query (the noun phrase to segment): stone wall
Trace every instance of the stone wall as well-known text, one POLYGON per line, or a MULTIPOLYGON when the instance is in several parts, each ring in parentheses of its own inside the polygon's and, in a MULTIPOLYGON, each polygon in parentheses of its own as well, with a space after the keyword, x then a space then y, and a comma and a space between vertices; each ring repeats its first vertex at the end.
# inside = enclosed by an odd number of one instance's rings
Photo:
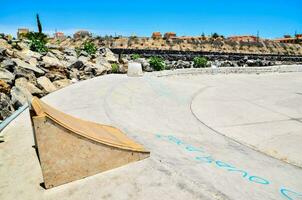
MULTIPOLYGON (((302 45, 298 44, 285 44, 277 42, 270 40, 261 40, 258 42, 253 41, 249 42, 239 41, 234 41, 229 39, 217 38, 217 39, 206 37, 179 37, 167 39, 160 38, 138 37, 98 37, 93 39, 93 41, 100 46, 104 46, 110 48, 117 49, 136 49, 159 50, 164 50, 183 51, 181 52, 190 51, 220 52, 229 53, 246 53, 269 54, 299 55, 302 55, 302 45)), ((84 39, 79 40, 75 40, 70 38, 67 38, 63 40, 55 40, 50 41, 50 44, 56 45, 64 47, 68 46, 73 47, 79 46, 84 39)))

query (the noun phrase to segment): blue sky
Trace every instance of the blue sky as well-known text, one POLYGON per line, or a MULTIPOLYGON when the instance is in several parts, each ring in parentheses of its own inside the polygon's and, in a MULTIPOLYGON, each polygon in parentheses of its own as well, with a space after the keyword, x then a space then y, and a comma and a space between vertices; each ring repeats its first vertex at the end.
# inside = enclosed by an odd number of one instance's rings
POLYGON ((39 13, 44 29, 47 33, 52 33, 56 30, 71 34, 79 29, 86 29, 97 35, 127 35, 150 36, 152 32, 156 31, 165 32, 176 32, 178 36, 187 35, 201 35, 203 31, 206 35, 216 32, 227 36, 231 35, 254 34, 260 33, 260 37, 271 38, 279 37, 285 34, 293 34, 296 32, 302 32, 302 0, 228 0, 185 0, 187 1, 172 0, 131 0, 127 1, 111 0, 102 1, 100 0, 86 0, 60 1, 56 0, 40 1, 35 0, 19 1, 6 1, 0 0, 0 32, 9 33, 15 35, 17 27, 27 27, 36 31, 35 13, 39 13))

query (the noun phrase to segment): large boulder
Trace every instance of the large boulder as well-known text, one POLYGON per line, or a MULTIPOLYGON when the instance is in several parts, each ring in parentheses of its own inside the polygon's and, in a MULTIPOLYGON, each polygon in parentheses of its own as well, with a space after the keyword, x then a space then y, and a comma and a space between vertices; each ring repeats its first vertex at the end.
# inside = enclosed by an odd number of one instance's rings
POLYGON ((84 65, 83 61, 77 60, 75 62, 71 63, 68 67, 68 69, 73 69, 73 68, 77 69, 81 69, 85 66, 84 65))
POLYGON ((15 80, 15 86, 19 87, 17 88, 23 88, 21 89, 29 91, 32 95, 42 96, 44 94, 43 91, 38 88, 33 84, 29 82, 28 81, 26 78, 22 77, 15 80))
POLYGON ((34 84, 36 84, 36 77, 33 71, 27 69, 16 67, 14 70, 14 74, 16 78, 23 77, 24 77, 30 82, 34 84))
POLYGON ((64 55, 62 51, 56 49, 52 49, 51 51, 58 59, 63 60, 64 59, 64 55))
POLYGON ((101 54, 106 60, 107 61, 110 63, 117 63, 118 61, 118 59, 114 54, 109 48, 103 48, 99 50, 101 54))
POLYGON ((45 76, 41 76, 43 77, 39 77, 37 80, 38 85, 42 88, 48 93, 50 93, 58 89, 54 86, 54 84, 45 76))
POLYGON ((14 69, 12 68, 14 68, 16 64, 10 59, 6 58, 6 59, 2 61, 0 67, 3 68, 4 68, 10 71, 14 69))
POLYGON ((77 61, 77 57, 75 56, 64 55, 64 59, 69 63, 73 63, 77 61))
POLYGON ((53 57, 48 56, 44 56, 42 59, 42 64, 43 64, 45 68, 54 67, 63 67, 63 65, 61 61, 57 58, 53 56, 53 57))
POLYGON ((2 80, 10 84, 12 84, 15 77, 16 76, 7 70, 3 68, 0 68, 0 80, 2 80))
POLYGON ((0 92, 0 120, 3 120, 11 115, 15 110, 8 95, 5 94, 0 92))
POLYGON ((35 66, 33 66, 17 58, 16 58, 11 59, 15 62, 18 67, 30 70, 34 72, 39 75, 42 75, 46 73, 41 69, 35 66))
POLYGON ((28 61, 30 58, 41 59, 42 55, 40 53, 32 51, 28 49, 25 49, 21 51, 13 51, 14 58, 15 57, 25 61, 28 61))
POLYGON ((12 103, 16 108, 20 107, 28 102, 30 102, 33 97, 29 91, 24 88, 19 88, 21 87, 14 86, 11 90, 11 97, 12 103))

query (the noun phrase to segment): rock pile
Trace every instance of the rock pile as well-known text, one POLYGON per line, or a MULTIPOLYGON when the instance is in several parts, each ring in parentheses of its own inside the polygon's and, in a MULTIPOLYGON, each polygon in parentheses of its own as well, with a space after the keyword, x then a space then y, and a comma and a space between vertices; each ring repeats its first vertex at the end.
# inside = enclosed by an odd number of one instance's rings
POLYGON ((127 68, 125 60, 120 62, 116 56, 108 49, 99 49, 95 55, 89 55, 84 51, 77 53, 75 49, 69 48, 51 49, 46 53, 41 54, 30 50, 27 41, 11 41, 2 37, 0 40, 0 122, 9 116, 29 99, 33 96, 41 97, 75 82, 88 79, 105 74, 110 73, 112 68, 111 66, 114 62, 119 65, 119 72, 126 72, 127 68))

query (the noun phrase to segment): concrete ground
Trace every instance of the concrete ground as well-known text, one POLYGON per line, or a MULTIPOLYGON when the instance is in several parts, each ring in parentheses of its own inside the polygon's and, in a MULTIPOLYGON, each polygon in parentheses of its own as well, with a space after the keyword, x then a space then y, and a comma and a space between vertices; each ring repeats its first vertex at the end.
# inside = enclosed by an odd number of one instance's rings
POLYGON ((149 75, 139 78, 130 78, 125 75, 108 75, 75 84, 55 92, 43 98, 48 103, 67 113, 83 119, 116 126, 124 131, 129 136, 145 146, 152 153, 150 158, 64 185, 47 190, 39 185, 44 182, 35 149, 28 111, 23 113, 4 129, 5 142, 0 144, 0 200, 23 199, 90 199, 196 199, 269 200, 282 199, 293 200, 302 199, 302 110, 302 73, 273 73, 257 75, 232 74, 226 75, 187 75, 163 77, 159 78, 149 75))

